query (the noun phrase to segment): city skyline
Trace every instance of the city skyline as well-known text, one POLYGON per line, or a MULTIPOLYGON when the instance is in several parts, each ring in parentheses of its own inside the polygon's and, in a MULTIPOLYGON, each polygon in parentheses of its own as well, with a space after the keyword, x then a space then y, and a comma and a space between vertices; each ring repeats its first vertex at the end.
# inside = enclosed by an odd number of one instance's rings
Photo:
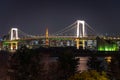
POLYGON ((105 0, 107 1, 101 0, 92 0, 94 1, 86 0, 68 0, 62 1, 50 0, 52 1, 44 0, 39 0, 41 1, 33 0, 29 1, 19 0, 10 0, 12 1, 6 0, 1 0, 0 3, 0 12, 1 10, 0 19, 0 36, 4 35, 2 34, 7 34, 10 29, 10 28, 15 27, 19 28, 21 30, 29 34, 33 34, 36 35, 41 34, 45 34, 45 28, 48 27, 50 33, 53 33, 62 29, 68 26, 77 20, 85 20, 86 22, 87 23, 99 33, 106 34, 104 33, 113 34, 117 34, 119 33, 120 25, 119 19, 120 17, 119 12, 120 14, 120 4, 119 6, 120 1, 116 0, 105 0))

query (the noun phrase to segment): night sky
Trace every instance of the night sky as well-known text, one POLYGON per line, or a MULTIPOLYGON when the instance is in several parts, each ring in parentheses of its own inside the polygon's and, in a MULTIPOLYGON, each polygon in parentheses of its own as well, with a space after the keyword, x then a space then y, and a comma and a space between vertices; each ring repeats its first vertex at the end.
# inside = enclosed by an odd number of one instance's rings
POLYGON ((10 28, 15 27, 19 28, 21 30, 26 33, 34 35, 44 34, 45 32, 45 28, 48 27, 50 33, 53 33, 68 26, 77 20, 84 20, 93 28, 99 33, 104 34, 120 34, 120 0, 0 0, 0 36, 7 34, 10 29, 10 28))

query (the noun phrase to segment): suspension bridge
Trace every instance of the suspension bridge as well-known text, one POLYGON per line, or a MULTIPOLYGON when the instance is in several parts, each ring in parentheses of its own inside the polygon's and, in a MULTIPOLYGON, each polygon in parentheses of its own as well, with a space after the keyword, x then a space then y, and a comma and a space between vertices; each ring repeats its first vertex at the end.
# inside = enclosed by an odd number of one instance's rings
MULTIPOLYGON (((16 50, 23 45, 25 45, 29 48, 34 48, 42 46, 49 47, 60 47, 73 46, 77 48, 77 49, 81 48, 83 49, 90 48, 96 50, 94 49, 98 49, 95 47, 98 47, 96 36, 97 38, 97 36, 101 37, 96 31, 84 21, 82 20, 78 20, 76 21, 70 25, 66 27, 61 30, 51 34, 48 33, 48 29, 46 29, 46 31, 45 35, 41 35, 37 36, 33 35, 30 35, 24 32, 17 28, 10 28, 12 29, 8 32, 8 36, 4 37, 3 41, 1 43, 1 49, 7 50, 5 49, 12 50, 16 50)), ((119 41, 120 39, 119 37, 102 37, 105 40, 112 40, 116 41, 120 43, 119 41)), ((115 50, 113 49, 117 50, 119 48, 114 48, 114 49, 111 47, 110 51, 115 50)), ((106 41, 99 40, 98 41, 101 42, 102 41, 102 44, 106 43, 106 41)), ((99 50, 103 50, 102 49, 100 46, 99 49, 99 50)), ((107 51, 107 49, 105 46, 104 49, 106 49, 107 51)))

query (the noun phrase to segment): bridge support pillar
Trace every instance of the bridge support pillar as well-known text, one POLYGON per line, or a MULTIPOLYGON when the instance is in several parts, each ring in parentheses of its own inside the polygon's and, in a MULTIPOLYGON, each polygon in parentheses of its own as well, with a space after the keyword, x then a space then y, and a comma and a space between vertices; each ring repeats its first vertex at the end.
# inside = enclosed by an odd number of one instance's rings
POLYGON ((10 50, 17 50, 18 48, 18 42, 10 42, 10 50))
POLYGON ((76 48, 79 49, 80 43, 79 45, 80 41, 78 37, 76 40, 76 48))
POLYGON ((85 49, 85 40, 82 40, 82 48, 85 49))
POLYGON ((76 40, 76 47, 78 50, 81 46, 84 51, 85 47, 85 40, 80 40, 78 37, 76 40))
POLYGON ((2 48, 5 50, 13 51, 18 49, 18 41, 6 41, 4 42, 3 43, 2 48))

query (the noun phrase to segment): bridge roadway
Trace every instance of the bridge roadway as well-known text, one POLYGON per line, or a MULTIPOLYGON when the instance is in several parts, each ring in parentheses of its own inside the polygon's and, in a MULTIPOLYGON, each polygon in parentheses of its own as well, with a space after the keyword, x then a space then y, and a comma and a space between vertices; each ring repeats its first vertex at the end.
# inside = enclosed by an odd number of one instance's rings
MULTIPOLYGON (((50 36, 48 37, 51 41, 52 38, 52 40, 56 39, 54 40, 59 39, 60 39, 63 40, 61 39, 66 40, 64 39, 68 40, 71 40, 76 39, 78 38, 75 36, 50 36)), ((46 37, 44 36, 31 36, 33 37, 28 37, 20 38, 17 40, 33 40, 46 39, 46 37)), ((96 40, 96 36, 91 36, 87 37, 88 36, 80 38, 77 39, 85 40, 96 40)))
MULTIPOLYGON (((88 36, 81 38, 76 38, 76 36, 49 36, 48 38, 49 42, 49 46, 54 47, 52 46, 57 47, 58 46, 60 47, 64 46, 62 47, 67 46, 76 46, 76 48, 78 43, 80 45, 77 46, 80 47, 79 46, 85 47, 85 42, 82 42, 85 41, 92 40, 93 42, 97 40, 97 36, 88 36), (83 43, 81 44, 80 44, 79 43, 79 41, 81 41, 80 43, 83 43), (77 40, 80 40, 78 41, 77 43, 77 40)), ((11 45, 11 50, 12 49, 14 48, 12 46, 15 45, 16 45, 16 49, 19 47, 17 45, 23 44, 27 45, 31 45, 29 46, 34 45, 45 46, 46 44, 46 36, 33 36, 29 38, 29 37, 20 38, 16 40, 5 40, 2 42, 6 44, 4 45, 3 45, 4 47, 7 43, 9 47, 9 45, 11 45), (37 40, 37 45, 36 43, 37 40)), ((104 40, 119 41, 120 44, 120 38, 118 37, 99 37, 104 40)), ((96 46, 96 41, 95 43, 92 43, 92 45, 87 45, 90 46, 96 47, 95 44, 96 46)))
MULTIPOLYGON (((47 39, 48 39, 48 43, 47 41, 48 45, 47 46, 54 47, 60 47, 71 46, 75 46, 80 43, 78 42, 80 41, 85 40, 83 41, 88 40, 96 40, 96 37, 88 37, 80 38, 76 38, 76 36, 50 36, 47 38, 45 37, 47 36, 32 36, 31 38, 27 37, 21 38, 14 40, 4 40, 3 43, 3 47, 7 47, 11 49, 15 49, 13 48, 17 49, 19 45, 23 45, 22 44, 30 46, 35 46, 33 45, 42 46, 46 46, 46 40, 47 39), (77 43, 76 40, 78 41, 77 43)), ((81 45, 83 44, 79 45, 79 46, 83 46, 81 45)))
MULTIPOLYGON (((51 36, 47 37, 51 40, 52 38, 52 40, 56 39, 54 40, 59 39, 60 39, 63 40, 61 39, 66 40, 64 39, 68 40, 72 40, 78 38, 75 36, 51 36)), ((20 38, 17 40, 33 40, 46 39, 46 37, 44 36, 33 36, 29 37, 20 38)), ((120 41, 120 37, 108 37, 104 36, 100 36, 98 37, 104 40, 118 41, 120 41)), ((96 40, 97 36, 92 36, 94 35, 90 36, 90 35, 85 37, 79 38, 77 39, 84 40, 96 40)))

